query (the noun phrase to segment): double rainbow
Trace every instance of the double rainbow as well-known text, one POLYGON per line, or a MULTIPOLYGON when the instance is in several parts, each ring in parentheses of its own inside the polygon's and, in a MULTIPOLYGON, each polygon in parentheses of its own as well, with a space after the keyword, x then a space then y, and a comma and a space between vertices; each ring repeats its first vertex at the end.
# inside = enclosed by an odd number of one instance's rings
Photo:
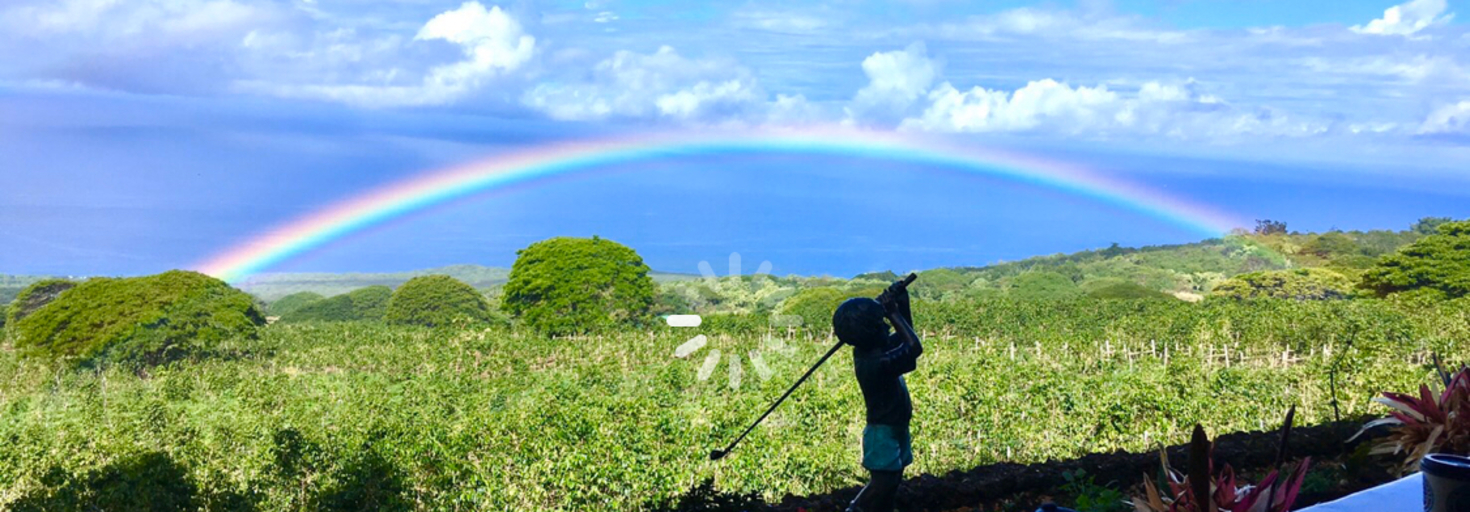
POLYGON ((1019 153, 919 140, 895 133, 839 129, 811 129, 795 131, 695 133, 594 140, 548 144, 440 170, 426 172, 339 202, 287 222, 214 255, 193 268, 233 283, 304 253, 321 248, 352 233, 431 206, 478 193, 555 176, 593 171, 609 166, 676 156, 759 154, 781 154, 859 158, 910 163, 989 175, 1068 192, 1159 219, 1205 236, 1217 236, 1244 223, 1226 213, 1153 190, 1073 164, 1019 153))

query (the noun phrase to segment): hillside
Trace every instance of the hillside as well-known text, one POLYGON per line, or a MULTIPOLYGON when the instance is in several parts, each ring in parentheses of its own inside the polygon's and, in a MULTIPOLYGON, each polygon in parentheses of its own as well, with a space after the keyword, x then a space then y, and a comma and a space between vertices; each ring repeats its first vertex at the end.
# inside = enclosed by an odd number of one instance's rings
MULTIPOLYGON (((239 288, 268 302, 293 293, 309 291, 326 296, 331 296, 370 286, 383 286, 396 287, 414 277, 438 274, 448 275, 482 290, 494 289, 505 283, 509 274, 509 268, 491 267, 469 264, 461 264, 442 267, 390 273, 261 273, 235 285, 239 288)), ((652 276, 657 283, 697 278, 698 276, 687 274, 652 272, 652 276)))

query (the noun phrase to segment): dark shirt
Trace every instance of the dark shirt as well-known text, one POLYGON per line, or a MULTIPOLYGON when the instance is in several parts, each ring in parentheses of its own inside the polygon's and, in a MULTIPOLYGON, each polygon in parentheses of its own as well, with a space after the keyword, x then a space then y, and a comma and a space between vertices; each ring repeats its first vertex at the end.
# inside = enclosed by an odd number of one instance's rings
POLYGON ((867 423, 894 426, 908 426, 912 415, 912 403, 902 374, 915 370, 917 357, 922 354, 922 346, 917 344, 911 346, 905 343, 901 335, 892 333, 886 347, 864 349, 854 348, 854 365, 855 373, 864 397, 867 413, 867 423))

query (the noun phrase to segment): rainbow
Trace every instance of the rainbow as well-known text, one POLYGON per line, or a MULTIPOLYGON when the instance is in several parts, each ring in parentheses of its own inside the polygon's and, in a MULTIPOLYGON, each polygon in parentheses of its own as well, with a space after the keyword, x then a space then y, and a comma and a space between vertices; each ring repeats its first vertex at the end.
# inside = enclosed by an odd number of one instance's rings
POLYGON ((833 128, 752 132, 706 132, 577 141, 543 145, 441 170, 430 171, 360 194, 280 225, 214 255, 193 268, 232 283, 364 229, 425 208, 486 191, 560 175, 591 171, 606 166, 678 156, 737 154, 785 154, 873 159, 927 165, 995 176, 1063 191, 1131 210, 1207 236, 1218 236, 1244 223, 1228 214, 1073 164, 1012 152, 916 139, 897 133, 833 128))

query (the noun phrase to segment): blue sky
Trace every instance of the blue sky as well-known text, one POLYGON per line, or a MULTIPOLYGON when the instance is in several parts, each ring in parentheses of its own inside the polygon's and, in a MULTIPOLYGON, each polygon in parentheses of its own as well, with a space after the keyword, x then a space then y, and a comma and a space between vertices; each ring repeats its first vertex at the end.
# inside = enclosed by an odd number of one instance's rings
MULTIPOLYGON (((966 140, 1076 161, 1250 218, 1274 216, 1306 229, 1398 228, 1424 215, 1470 216, 1470 37, 1453 1, 1175 1, 973 2, 944 0, 793 2, 309 0, 13 0, 0 9, 0 273, 129 274, 183 267, 298 215, 415 173, 552 141, 630 133, 836 124, 966 140)), ((1103 245, 1185 242, 1195 235, 1052 192, 892 165, 844 161, 753 161, 669 162, 473 198, 376 229, 281 266, 278 270, 392 270, 461 262, 508 265, 517 248, 542 236, 599 234, 634 245, 658 268, 686 272, 735 250, 789 272, 847 274, 866 270, 976 264, 1103 245), (922 178, 907 197, 881 199, 896 174, 922 178), (687 184, 682 194, 645 185, 654 175, 687 184), (911 229, 919 239, 906 247, 876 233, 911 229), (885 213, 871 223, 834 213, 864 209, 885 213)))

